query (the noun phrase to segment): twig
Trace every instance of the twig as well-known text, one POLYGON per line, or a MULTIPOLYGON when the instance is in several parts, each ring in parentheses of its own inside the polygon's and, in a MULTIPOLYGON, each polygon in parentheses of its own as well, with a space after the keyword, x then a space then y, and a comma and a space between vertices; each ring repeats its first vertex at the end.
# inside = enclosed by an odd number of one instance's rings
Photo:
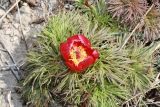
MULTIPOLYGON (((17 74, 13 68, 11 66, 10 68, 12 73, 15 77, 17 80, 18 82, 20 80, 20 76, 21 74, 19 70, 19 67, 17 66, 15 61, 13 57, 10 52, 9 52, 1 40, 0 43, 2 47, 3 48, 7 51, 6 52, 9 56, 11 60, 15 65, 16 70, 17 68, 18 76, 17 74)), ((8 62, 7 64, 9 65, 8 62)))
POLYGON ((0 4, 0 8, 4 10, 6 9, 1 5, 0 4))
POLYGON ((151 87, 153 87, 157 86, 160 82, 160 74, 159 72, 155 79, 153 83, 152 82, 151 87))
POLYGON ((145 103, 149 105, 150 104, 154 105, 153 104, 157 106, 155 107, 160 107, 160 102, 158 101, 156 102, 152 101, 148 101, 145 103))
POLYGON ((4 71, 8 70, 12 67, 13 67, 17 66, 14 64, 10 64, 12 65, 0 66, 0 71, 4 71))
POLYGON ((120 50, 124 47, 133 34, 137 29, 140 25, 143 20, 144 22, 144 19, 154 6, 154 4, 152 4, 145 14, 143 16, 139 23, 138 23, 129 35, 124 42, 121 47, 120 50))
POLYGON ((127 103, 136 98, 142 95, 142 93, 139 93, 137 94, 126 101, 121 105, 123 105, 127 104, 127 103))
POLYGON ((143 99, 143 96, 140 96, 138 99, 138 100, 135 105, 134 107, 138 107, 139 102, 143 99))
POLYGON ((1 40, 0 43, 4 49, 8 54, 14 64, 16 65, 15 59, 14 61, 12 54, 11 56, 11 54, 6 48, 4 44, 3 44, 1 40))
POLYGON ((11 100, 11 92, 10 90, 7 94, 7 102, 9 103, 9 107, 14 107, 11 100))
MULTIPOLYGON (((126 104, 136 98, 146 94, 147 93, 153 89, 158 88, 160 87, 160 86, 156 86, 152 87, 151 85, 151 88, 150 88, 144 92, 141 92, 133 96, 122 104, 122 106, 126 104)), ((136 105, 136 107, 137 107, 137 106, 136 105)))
POLYGON ((2 49, 0 47, 0 51, 6 52, 8 50, 2 49))
MULTIPOLYGON (((17 74, 13 68, 11 66, 10 69, 12 73, 18 82, 20 79, 21 79, 19 75, 18 76, 17 74)), ((19 74, 19 72, 17 73, 19 74)), ((15 67, 16 67, 16 66, 15 65, 15 67)))
POLYGON ((154 51, 158 50, 159 48, 160 50, 160 41, 156 47, 155 47, 154 51))
MULTIPOLYGON (((20 27, 22 35, 22 39, 23 39, 26 49, 28 52, 28 47, 24 33, 22 27, 22 23, 21 16, 18 4, 17 5, 18 13, 19 17, 20 27)), ((18 0, 16 0, 16 1, 17 1, 18 0)))
POLYGON ((13 5, 12 5, 8 11, 6 11, 6 12, 0 19, 0 23, 1 23, 7 14, 18 4, 21 0, 16 1, 13 5))

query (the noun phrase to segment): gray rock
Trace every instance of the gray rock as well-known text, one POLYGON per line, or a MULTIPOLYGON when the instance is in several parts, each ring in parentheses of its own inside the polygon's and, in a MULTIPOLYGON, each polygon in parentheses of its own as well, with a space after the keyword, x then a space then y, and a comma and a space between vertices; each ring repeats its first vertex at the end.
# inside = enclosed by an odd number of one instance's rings
POLYGON ((69 10, 73 10, 75 7, 73 5, 69 4, 65 4, 64 7, 65 9, 69 10))
POLYGON ((53 11, 56 7, 57 9, 57 0, 49 0, 49 6, 48 4, 49 8, 49 11, 53 11))
POLYGON ((16 12, 15 17, 16 22, 19 22, 21 18, 21 21, 22 25, 27 26, 28 26, 28 25, 31 21, 31 13, 32 13, 30 8, 25 2, 24 4, 20 9, 20 15, 18 11, 16 12))
MULTIPOLYGON (((9 6, 10 5, 9 0, 4 0, 0 0, 0 4, 2 8, 6 10, 9 6)), ((13 0, 10 0, 11 1, 13 0)))
POLYGON ((23 14, 31 14, 31 10, 27 3, 23 3, 23 5, 20 9, 20 13, 23 14))

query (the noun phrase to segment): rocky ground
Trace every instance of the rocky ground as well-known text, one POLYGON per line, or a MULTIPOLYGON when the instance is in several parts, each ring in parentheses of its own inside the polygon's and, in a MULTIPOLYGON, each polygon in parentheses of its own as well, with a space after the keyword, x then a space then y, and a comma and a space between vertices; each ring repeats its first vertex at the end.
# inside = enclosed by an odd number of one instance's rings
POLYGON ((5 0, 0 0, 0 107, 24 107, 23 102, 20 96, 17 92, 16 90, 20 88, 17 84, 17 79, 21 79, 22 75, 20 68, 24 64, 26 56, 27 49, 31 48, 32 43, 36 38, 41 30, 45 25, 49 16, 53 14, 54 14, 54 10, 57 8, 57 4, 56 0, 5 0), (15 4, 18 2, 19 6, 15 4), (13 5, 15 5, 15 6, 12 10, 13 5))

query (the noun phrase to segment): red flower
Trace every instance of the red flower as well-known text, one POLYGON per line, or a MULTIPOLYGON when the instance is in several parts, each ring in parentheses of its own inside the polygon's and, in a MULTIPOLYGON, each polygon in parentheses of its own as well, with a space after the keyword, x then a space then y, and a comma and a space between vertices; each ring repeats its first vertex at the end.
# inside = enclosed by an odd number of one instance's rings
POLYGON ((99 53, 95 50, 91 48, 91 44, 89 40, 83 35, 74 35, 70 37, 69 37, 66 42, 61 43, 60 46, 60 52, 65 61, 66 65, 73 71, 78 72, 82 72, 87 68, 93 64, 94 64, 97 59, 98 59, 99 55, 99 53))

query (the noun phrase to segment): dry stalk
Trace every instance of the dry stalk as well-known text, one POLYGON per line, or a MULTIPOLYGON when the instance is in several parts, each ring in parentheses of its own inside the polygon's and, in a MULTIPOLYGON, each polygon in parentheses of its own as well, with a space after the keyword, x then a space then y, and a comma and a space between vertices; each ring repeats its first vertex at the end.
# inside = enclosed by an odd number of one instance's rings
POLYGON ((10 7, 8 11, 6 11, 4 15, 0 18, 0 23, 1 23, 8 13, 22 0, 16 0, 16 2, 10 7))
MULTIPOLYGON (((0 45, 1 45, 5 53, 6 52, 8 54, 11 60, 15 66, 13 66, 16 68, 17 72, 13 69, 13 67, 10 67, 10 69, 12 73, 18 82, 20 80, 20 76, 21 74, 19 68, 16 63, 16 61, 14 59, 12 55, 7 49, 2 41, 0 41, 0 45)), ((7 65, 10 65, 8 64, 10 63, 6 62, 7 65)))
MULTIPOLYGON (((20 25, 20 29, 22 36, 22 40, 23 40, 27 51, 28 51, 28 47, 25 36, 23 31, 22 24, 21 15, 18 3, 16 4, 17 6, 18 12, 20 25)), ((18 2, 17 0, 15 1, 18 2)))
POLYGON ((135 27, 129 35, 125 40, 121 47, 120 46, 120 50, 124 47, 133 34, 138 28, 141 24, 141 22, 143 22, 148 13, 149 13, 154 6, 154 5, 153 3, 143 16, 140 21, 135 27))
MULTIPOLYGON (((126 105, 131 101, 137 98, 138 98, 139 101, 141 96, 143 99, 143 95, 144 95, 153 89, 158 88, 160 87, 160 86, 156 86, 152 87, 151 85, 151 88, 150 88, 144 92, 142 92, 138 93, 127 100, 123 103, 122 102, 122 106, 126 104, 126 105)), ((136 107, 138 106, 133 106, 136 107)), ((130 107, 129 105, 128 107, 130 107)))

